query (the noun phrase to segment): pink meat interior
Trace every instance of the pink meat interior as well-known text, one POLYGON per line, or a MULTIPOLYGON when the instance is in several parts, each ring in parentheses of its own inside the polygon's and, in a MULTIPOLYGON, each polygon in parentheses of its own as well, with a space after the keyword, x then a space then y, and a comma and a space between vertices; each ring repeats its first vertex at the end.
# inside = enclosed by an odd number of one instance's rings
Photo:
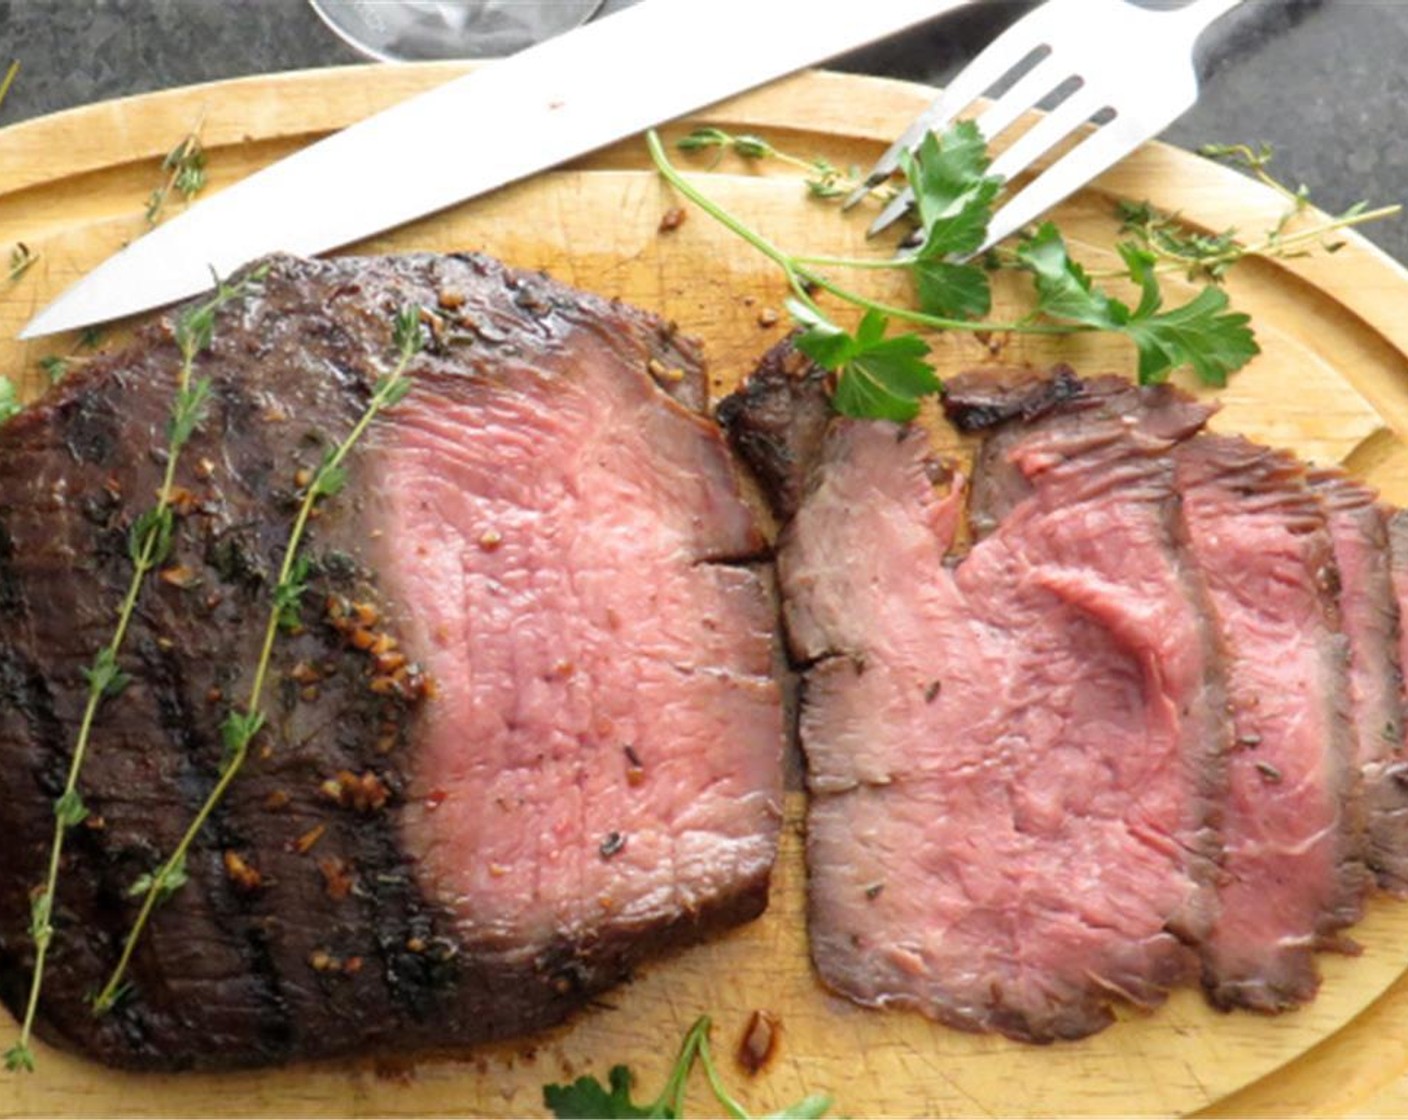
POLYGON ((666 398, 640 370, 624 368, 618 351, 583 330, 566 356, 550 352, 540 367, 510 365, 481 379, 431 375, 398 409, 378 448, 383 485, 379 521, 396 559, 384 569, 438 693, 425 711, 404 825, 425 888, 452 909, 466 938, 513 944, 581 934, 598 926, 644 924, 665 911, 698 912, 765 872, 773 858, 780 793, 781 714, 771 670, 772 610, 759 577, 746 567, 715 562, 756 553, 761 544, 717 436, 704 422, 666 398))
POLYGON ((1028 1038, 1077 1037, 1103 1025, 1112 993, 1152 1004, 1192 963, 1169 929, 1203 924, 1203 895, 1194 866, 1204 845, 1202 779, 1186 743, 1202 701, 1204 642, 1161 534, 1162 467, 1118 442, 1070 466, 1032 440, 1020 465, 1038 488, 955 568, 944 563, 962 495, 936 496, 924 470, 922 439, 900 440, 883 425, 853 426, 832 437, 830 469, 799 515, 783 558, 783 585, 796 602, 790 622, 805 654, 841 653, 812 672, 801 729, 816 794, 810 824, 814 954, 829 983, 866 1002, 907 1004, 961 1025, 995 1028, 1028 1038))

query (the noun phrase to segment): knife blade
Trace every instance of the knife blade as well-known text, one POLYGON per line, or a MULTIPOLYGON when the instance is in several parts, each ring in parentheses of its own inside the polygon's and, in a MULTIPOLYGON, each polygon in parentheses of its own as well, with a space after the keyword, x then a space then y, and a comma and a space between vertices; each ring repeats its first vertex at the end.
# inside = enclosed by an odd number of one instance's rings
POLYGON ((212 273, 222 276, 272 251, 313 256, 461 202, 755 86, 922 23, 974 0, 877 0, 821 5, 809 0, 643 0, 636 4, 448 82, 351 125, 197 203, 110 257, 36 315, 18 337, 25 339, 90 325, 163 305, 210 288, 212 273))

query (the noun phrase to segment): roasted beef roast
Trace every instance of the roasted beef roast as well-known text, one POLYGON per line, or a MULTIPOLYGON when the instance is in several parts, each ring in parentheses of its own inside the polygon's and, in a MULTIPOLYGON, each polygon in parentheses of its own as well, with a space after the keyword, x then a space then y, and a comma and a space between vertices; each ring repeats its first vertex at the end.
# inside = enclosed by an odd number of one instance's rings
MULTIPOLYGON (((757 915, 764 906, 780 819, 781 703, 771 667, 775 610, 752 562, 765 547, 717 429, 699 414, 704 384, 698 350, 655 317, 474 256, 423 256, 312 262, 276 257, 260 287, 222 309, 195 373, 212 384, 208 415, 180 460, 173 552, 142 589, 120 664, 131 682, 100 709, 80 787, 90 816, 70 834, 54 909, 56 929, 38 1022, 41 1037, 119 1066, 155 1068, 252 1066, 295 1058, 452 1047, 554 1024, 660 950, 757 915), (138 905, 129 888, 168 854, 215 782, 222 761, 221 720, 246 697, 300 487, 363 412, 376 379, 392 365, 394 313, 407 302, 421 305, 428 346, 410 368, 411 394, 375 421, 351 457, 346 488, 322 504, 304 549, 312 564, 297 624, 277 640, 255 751, 191 851, 188 882, 155 911, 116 1009, 96 1018, 88 1001, 111 971, 138 905)), ((87 693, 83 671, 108 639, 130 574, 129 533, 159 485, 178 357, 168 321, 144 329, 131 349, 94 361, 0 431, 0 830, 0 997, 19 1013, 31 977, 30 897, 43 880, 55 810, 87 693)))

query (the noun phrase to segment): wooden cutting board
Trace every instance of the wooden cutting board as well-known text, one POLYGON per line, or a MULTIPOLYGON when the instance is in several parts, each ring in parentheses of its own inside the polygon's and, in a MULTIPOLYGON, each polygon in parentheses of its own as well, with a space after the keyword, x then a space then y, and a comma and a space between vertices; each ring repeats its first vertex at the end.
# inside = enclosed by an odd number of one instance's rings
MULTIPOLYGON (((517 1043, 392 1071, 361 1061, 230 1076, 130 1076, 43 1049, 35 1076, 0 1076, 0 1115, 520 1115, 541 1113, 541 1085, 629 1061, 647 1099, 660 1087, 681 1034, 699 1013, 711 1013, 726 1075, 753 1110, 764 1113, 815 1089, 833 1093, 844 1115, 1175 1115, 1373 1114, 1408 1109, 1403 1073, 1408 1059, 1408 905, 1376 900, 1359 931, 1361 957, 1324 957, 1325 987, 1312 1007, 1276 1018, 1211 1013, 1194 992, 1178 993, 1157 1015, 1134 1016, 1082 1043, 1038 1048, 943 1029, 911 1014, 868 1012, 827 994, 811 975, 806 954, 799 795, 793 795, 770 913, 750 927, 652 966, 567 1027, 517 1043), (782 1023, 781 1051, 762 1075, 747 1076, 731 1057, 753 1010, 770 1010, 782 1023)), ((160 179, 159 158, 200 120, 213 192, 320 135, 459 72, 458 65, 349 68, 219 83, 84 108, 0 130, 0 254, 22 240, 40 260, 16 282, 0 283, 0 364, 31 396, 42 389, 41 357, 75 351, 76 337, 16 343, 23 322, 62 288, 143 229, 146 197, 160 179)), ((643 143, 639 139, 362 245, 363 250, 472 248, 662 312, 707 343, 717 389, 728 388, 785 327, 769 323, 785 292, 776 271, 700 212, 665 233, 660 218, 679 202, 650 170, 643 143)), ((1408 274, 1352 236, 1343 251, 1289 262, 1247 261, 1227 284, 1235 305, 1251 313, 1265 353, 1224 391, 1217 426, 1295 448, 1310 459, 1344 462, 1408 505, 1408 274)), ((867 165, 933 93, 902 83, 813 72, 726 103, 666 130, 676 136, 699 122, 758 133, 803 156, 824 156, 839 166, 867 165)), ((1060 219, 1078 253, 1094 267, 1110 259, 1112 198, 1148 199, 1209 229, 1263 230, 1281 214, 1278 200, 1240 176, 1164 146, 1149 146, 1061 209, 1060 219)), ((681 157, 711 194, 776 241, 797 251, 866 253, 863 213, 845 217, 809 198, 797 178, 767 166, 681 157)), ((954 336, 933 341, 943 368, 1064 358, 1083 371, 1133 369, 1123 344, 1089 336, 1067 344, 954 336)), ((446 122, 444 143, 473 145, 472 122, 446 122)), ((691 1114, 709 1110, 700 1093, 691 1114)))

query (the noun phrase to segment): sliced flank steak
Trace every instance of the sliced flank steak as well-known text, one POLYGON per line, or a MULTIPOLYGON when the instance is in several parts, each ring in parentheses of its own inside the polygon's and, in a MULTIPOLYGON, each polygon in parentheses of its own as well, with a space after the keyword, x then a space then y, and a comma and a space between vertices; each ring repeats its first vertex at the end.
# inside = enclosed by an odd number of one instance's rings
POLYGON ((1362 781, 1364 856, 1380 888, 1401 895, 1408 894, 1408 784, 1404 751, 1404 686, 1401 657, 1401 611, 1394 587, 1388 525, 1392 512, 1371 488, 1336 469, 1316 469, 1309 476, 1312 489, 1324 505, 1338 576, 1341 627, 1349 643, 1349 688, 1357 740, 1355 761, 1362 781))
POLYGON ((1215 840, 1210 823, 1224 732, 1216 649, 1178 540, 1170 442, 1202 424, 1208 410, 1163 391, 1132 391, 1112 378, 1069 400, 1028 378, 997 386, 1002 408, 989 409, 994 383, 958 380, 949 384, 948 407, 972 424, 964 402, 983 400, 985 417, 1015 417, 1017 436, 1001 425, 1002 470, 1010 472, 984 504, 991 528, 956 565, 950 557, 963 514, 963 484, 932 462, 924 432, 880 422, 834 420, 799 492, 805 496, 780 541, 779 570, 792 654, 806 669, 800 730, 813 798, 808 825, 812 954, 823 981, 862 1004, 910 1006, 950 1024, 1037 1041, 1082 1037, 1109 1023, 1113 1001, 1155 1006, 1169 988, 1197 976, 1193 942, 1210 927, 1215 840))
POLYGON ((1237 738, 1227 766, 1228 788, 1221 821, 1224 854, 1219 882, 1217 923, 1204 946, 1204 984, 1214 1005, 1272 1011, 1293 1007, 1313 997, 1320 981, 1313 953, 1338 942, 1337 933, 1360 918, 1366 877, 1360 857, 1355 740, 1348 672, 1348 642, 1339 628, 1338 573, 1323 506, 1308 486, 1305 466, 1292 456, 1237 437, 1204 435, 1178 446, 1175 457, 1191 549, 1205 578, 1228 657, 1228 695, 1237 738))

